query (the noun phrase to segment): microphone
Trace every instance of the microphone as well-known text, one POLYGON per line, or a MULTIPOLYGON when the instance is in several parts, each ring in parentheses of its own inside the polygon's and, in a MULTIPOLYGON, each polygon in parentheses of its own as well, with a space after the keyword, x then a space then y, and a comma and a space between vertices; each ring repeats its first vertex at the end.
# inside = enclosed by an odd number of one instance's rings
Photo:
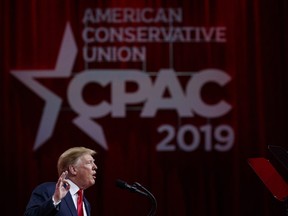
POLYGON ((147 197, 150 197, 149 194, 148 194, 145 192, 140 190, 136 187, 134 185, 130 185, 126 182, 119 179, 117 179, 116 182, 116 186, 122 189, 125 189, 130 191, 131 192, 138 193, 147 197))
POLYGON ((138 182, 134 182, 133 185, 130 185, 126 182, 119 179, 117 180, 116 181, 116 186, 122 189, 126 189, 132 192, 138 193, 147 197, 150 199, 152 206, 148 215, 149 216, 154 216, 156 212, 157 208, 157 202, 153 194, 143 186, 139 183, 138 182))

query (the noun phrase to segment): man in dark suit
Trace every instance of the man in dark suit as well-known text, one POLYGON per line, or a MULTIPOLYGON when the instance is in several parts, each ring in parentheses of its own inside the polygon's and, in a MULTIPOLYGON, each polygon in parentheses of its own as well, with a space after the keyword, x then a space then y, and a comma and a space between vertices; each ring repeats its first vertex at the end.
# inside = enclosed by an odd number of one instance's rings
POLYGON ((58 170, 59 178, 57 182, 47 182, 41 184, 34 189, 32 193, 24 214, 26 216, 80 216, 90 216, 91 207, 89 203, 83 195, 82 196, 84 190, 95 184, 97 166, 95 165, 93 156, 97 153, 95 151, 84 147, 74 147, 67 150, 59 157, 57 166, 58 170))

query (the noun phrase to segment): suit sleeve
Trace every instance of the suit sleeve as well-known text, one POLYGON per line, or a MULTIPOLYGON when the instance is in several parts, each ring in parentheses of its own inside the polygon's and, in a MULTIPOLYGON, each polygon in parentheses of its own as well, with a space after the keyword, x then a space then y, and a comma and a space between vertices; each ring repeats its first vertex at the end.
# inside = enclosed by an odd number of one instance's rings
POLYGON ((57 214, 59 210, 59 205, 61 205, 61 203, 57 206, 55 207, 53 203, 52 196, 54 192, 55 188, 55 184, 44 183, 34 189, 32 193, 29 201, 26 207, 25 211, 24 216, 53 216, 57 214))

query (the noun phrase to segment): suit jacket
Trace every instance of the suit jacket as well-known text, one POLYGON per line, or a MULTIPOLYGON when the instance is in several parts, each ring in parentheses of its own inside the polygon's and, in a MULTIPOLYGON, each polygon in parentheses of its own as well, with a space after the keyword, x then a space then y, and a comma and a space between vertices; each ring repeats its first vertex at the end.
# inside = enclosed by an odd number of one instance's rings
MULTIPOLYGON (((41 184, 34 189, 32 193, 24 214, 26 216, 77 216, 77 211, 73 202, 71 194, 68 192, 67 194, 57 206, 55 207, 53 203, 52 197, 54 193, 56 184, 55 182, 47 182, 41 184)), ((89 203, 85 197, 84 198, 84 202, 87 213, 88 216, 90 216, 91 208, 90 204, 89 203)))

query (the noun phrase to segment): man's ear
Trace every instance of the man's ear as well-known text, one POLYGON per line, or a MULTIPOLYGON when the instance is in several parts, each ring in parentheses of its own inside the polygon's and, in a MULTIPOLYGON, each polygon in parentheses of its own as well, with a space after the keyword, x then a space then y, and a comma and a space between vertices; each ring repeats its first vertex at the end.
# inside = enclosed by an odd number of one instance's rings
POLYGON ((77 171, 77 170, 73 165, 69 165, 69 168, 68 166, 69 171, 72 175, 76 175, 77 171))

